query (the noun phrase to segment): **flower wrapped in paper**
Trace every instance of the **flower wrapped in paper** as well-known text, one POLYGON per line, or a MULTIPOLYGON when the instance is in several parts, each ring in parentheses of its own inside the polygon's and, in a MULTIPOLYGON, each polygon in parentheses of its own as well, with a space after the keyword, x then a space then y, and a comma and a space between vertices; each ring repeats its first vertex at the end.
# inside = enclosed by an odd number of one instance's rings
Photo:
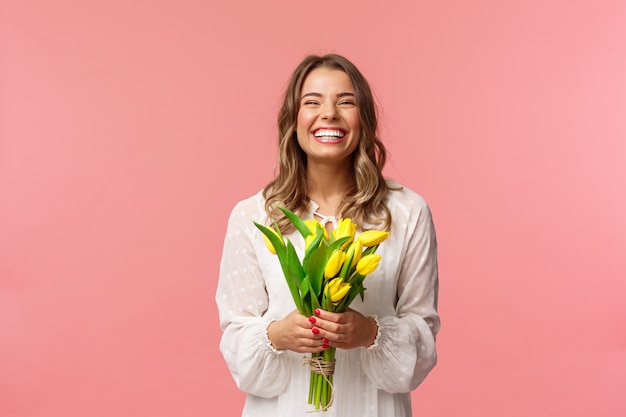
MULTIPOLYGON (((363 284, 364 279, 378 267, 381 257, 375 253, 379 244, 389 237, 389 232, 376 230, 365 231, 356 237, 357 225, 349 218, 340 219, 336 228, 330 235, 322 225, 315 220, 302 220, 294 213, 284 208, 280 208, 304 239, 305 247, 303 259, 299 259, 294 246, 289 239, 284 238, 276 224, 270 227, 255 223, 263 234, 268 249, 277 256, 294 302, 300 313, 310 317, 317 308, 333 312, 344 312, 358 294, 363 300, 365 288, 363 284)), ((335 347, 330 347, 322 352, 313 354, 304 361, 309 364, 311 370, 308 403, 314 406, 315 411, 326 411, 333 401, 333 376, 335 360, 335 347)))

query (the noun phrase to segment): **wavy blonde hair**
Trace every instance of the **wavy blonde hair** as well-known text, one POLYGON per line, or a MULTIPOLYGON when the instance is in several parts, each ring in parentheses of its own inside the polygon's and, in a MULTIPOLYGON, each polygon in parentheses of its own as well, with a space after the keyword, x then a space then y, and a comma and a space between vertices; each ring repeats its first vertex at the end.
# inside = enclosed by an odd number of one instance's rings
POLYGON ((377 109, 368 82, 354 64, 344 57, 334 54, 329 54, 322 56, 310 55, 299 64, 290 78, 278 116, 278 171, 276 177, 264 188, 265 208, 268 216, 277 222, 282 232, 293 232, 293 226, 277 207, 282 206, 301 216, 311 203, 308 194, 306 176, 307 156, 298 143, 296 135, 297 118, 300 107, 300 96, 303 83, 310 72, 317 68, 329 68, 343 71, 347 74, 353 87, 358 108, 362 132, 358 146, 353 155, 353 187, 343 199, 337 211, 344 217, 350 217, 359 226, 366 224, 373 225, 385 230, 389 229, 391 222, 391 214, 385 202, 386 193, 391 189, 382 174, 387 156, 386 149, 378 137, 377 109))

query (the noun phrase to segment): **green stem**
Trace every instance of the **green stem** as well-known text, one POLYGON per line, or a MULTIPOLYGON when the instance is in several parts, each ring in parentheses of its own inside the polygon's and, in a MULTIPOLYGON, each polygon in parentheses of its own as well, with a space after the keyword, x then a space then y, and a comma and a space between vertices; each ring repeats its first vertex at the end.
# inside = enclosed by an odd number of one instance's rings
POLYGON ((317 381, 316 383, 315 402, 315 409, 318 410, 320 409, 321 399, 321 395, 324 381, 323 379, 323 375, 317 374, 316 373, 316 377, 317 381))
POLYGON ((311 372, 310 375, 309 391, 308 404, 313 404, 313 396, 315 389, 315 384, 316 380, 315 378, 315 374, 311 372))

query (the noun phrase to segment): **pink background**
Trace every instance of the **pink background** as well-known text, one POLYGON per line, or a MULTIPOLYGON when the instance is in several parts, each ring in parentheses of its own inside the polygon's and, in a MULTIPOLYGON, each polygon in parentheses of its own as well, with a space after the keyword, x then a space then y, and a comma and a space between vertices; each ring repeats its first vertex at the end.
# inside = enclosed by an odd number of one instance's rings
POLYGON ((0 11, 0 417, 239 416, 244 396, 236 388, 217 349, 220 333, 214 296, 226 219, 235 202, 259 190, 272 176, 275 150, 275 118, 283 88, 292 69, 308 53, 340 52, 356 62, 371 82, 382 107, 383 136, 393 156, 386 173, 425 196, 434 211, 440 247, 442 329, 439 339, 440 364, 413 395, 415 416, 626 416, 626 311, 623 306, 626 285, 626 2, 591 0, 549 1, 299 1, 11 1, 3 0, 0 11))

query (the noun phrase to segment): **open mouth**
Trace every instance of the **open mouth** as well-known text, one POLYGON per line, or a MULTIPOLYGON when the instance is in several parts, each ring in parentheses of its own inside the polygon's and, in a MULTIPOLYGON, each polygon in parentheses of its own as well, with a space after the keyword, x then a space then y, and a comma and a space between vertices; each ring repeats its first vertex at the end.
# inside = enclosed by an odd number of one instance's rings
POLYGON ((345 136, 345 132, 341 130, 337 129, 329 129, 323 128, 322 129, 318 129, 312 133, 317 140, 323 143, 333 142, 337 142, 341 140, 345 136))

